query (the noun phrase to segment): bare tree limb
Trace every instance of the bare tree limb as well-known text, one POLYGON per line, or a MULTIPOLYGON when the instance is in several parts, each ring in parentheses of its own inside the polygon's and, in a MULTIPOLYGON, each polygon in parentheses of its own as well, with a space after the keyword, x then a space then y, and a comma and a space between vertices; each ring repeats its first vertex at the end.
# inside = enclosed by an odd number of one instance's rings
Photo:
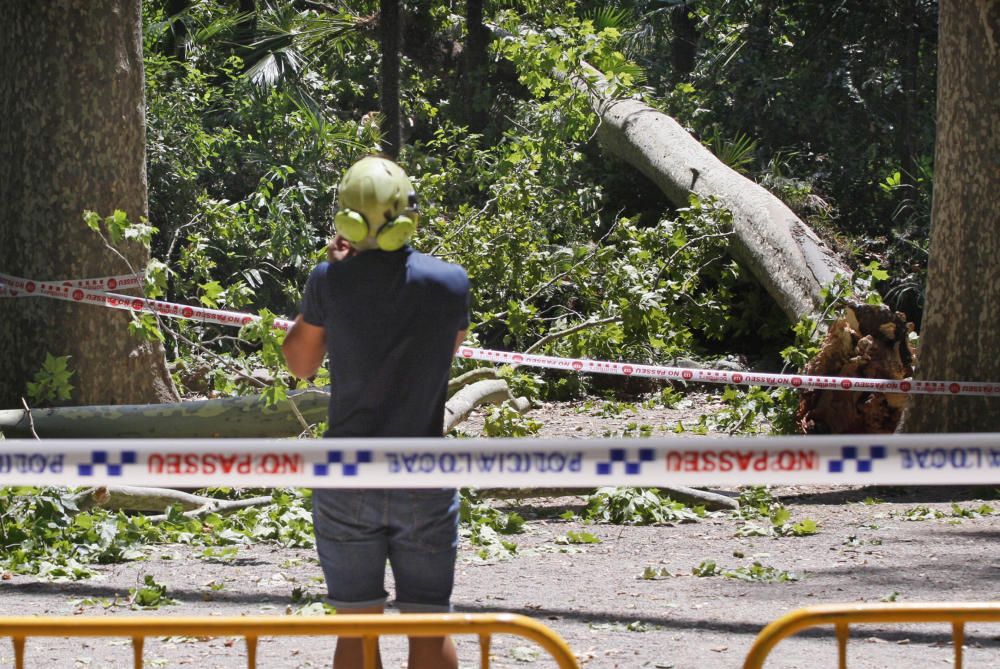
POLYGON ((28 424, 28 427, 32 435, 36 440, 40 439, 35 429, 34 422, 31 410, 25 398, 23 397, 21 398, 28 424))
POLYGON ((561 338, 589 328, 622 321, 622 317, 620 316, 612 316, 601 319, 583 322, 565 329, 550 333, 540 339, 526 349, 525 354, 531 353, 538 349, 547 345, 552 342, 561 338))

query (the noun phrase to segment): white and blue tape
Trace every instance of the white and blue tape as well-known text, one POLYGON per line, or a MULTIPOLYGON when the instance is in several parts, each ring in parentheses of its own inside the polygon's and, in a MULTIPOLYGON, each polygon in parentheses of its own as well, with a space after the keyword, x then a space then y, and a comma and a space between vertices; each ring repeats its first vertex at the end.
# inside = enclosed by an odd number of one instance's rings
POLYGON ((295 440, 226 439, 172 440, 0 440, 0 485, 142 485, 168 487, 236 486, 240 487, 389 488, 463 487, 585 487, 620 485, 652 487, 674 485, 852 484, 897 485, 947 484, 1000 485, 1000 434, 985 434, 819 436, 760 438, 694 437, 584 440, 564 439, 359 439, 295 440))

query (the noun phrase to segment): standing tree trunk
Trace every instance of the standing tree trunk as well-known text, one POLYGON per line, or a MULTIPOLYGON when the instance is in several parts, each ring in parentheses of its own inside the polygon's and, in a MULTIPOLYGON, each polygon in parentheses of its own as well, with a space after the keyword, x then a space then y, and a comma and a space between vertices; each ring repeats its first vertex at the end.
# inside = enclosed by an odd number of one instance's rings
POLYGON ((916 184, 918 167, 916 157, 917 133, 914 123, 917 116, 917 94, 920 59, 921 37, 918 22, 918 0, 902 0, 900 16, 904 33, 900 69, 901 84, 898 103, 898 123, 896 143, 896 151, 901 170, 902 183, 912 186, 916 184))
POLYGON ((686 80, 695 67, 696 61, 697 45, 699 37, 696 19, 688 2, 684 2, 670 10, 670 19, 673 36, 670 42, 672 73, 674 83, 679 83, 686 80))
MULTIPOLYGON (((926 380, 997 381, 1000 377, 1000 243, 1000 219, 997 214, 996 195, 1000 188, 1000 108, 997 96, 1000 89, 1000 0, 942 0, 940 5, 936 156, 929 268, 927 282, 927 303, 918 355, 916 378, 926 380)), ((907 432, 939 432, 1000 431, 1000 397, 924 396, 912 396, 904 414, 902 429, 907 432)))
MULTIPOLYGON (((135 244, 121 247, 127 263, 107 249, 101 239, 84 224, 81 214, 88 209, 105 216, 120 208, 134 221, 146 215, 145 128, 140 0, 50 0, 7 2, 0 28, 0 213, 0 272, 41 280, 97 277, 143 270, 149 252, 135 244)), ((129 315, 118 311, 42 298, 0 300, 0 408, 19 407, 27 383, 41 366, 46 353, 71 356, 73 401, 83 404, 151 403, 177 398, 160 347, 128 335, 129 315)))
POLYGON ((400 94, 400 52, 401 30, 399 0, 380 0, 379 29, 381 56, 380 79, 380 108, 384 118, 382 151, 393 158, 397 157, 402 146, 402 125, 399 98, 400 94))
POLYGON ((166 33, 164 43, 164 50, 167 55, 184 62, 187 58, 187 47, 188 31, 184 18, 179 16, 189 8, 189 0, 166 0, 165 11, 167 18, 170 22, 170 26, 166 33))
POLYGON ((462 81, 462 87, 466 106, 465 111, 466 121, 471 132, 480 133, 486 128, 488 121, 488 112, 491 100, 489 76, 487 62, 487 47, 491 32, 483 25, 483 0, 466 0, 466 27, 467 31, 464 55, 464 75, 462 81))

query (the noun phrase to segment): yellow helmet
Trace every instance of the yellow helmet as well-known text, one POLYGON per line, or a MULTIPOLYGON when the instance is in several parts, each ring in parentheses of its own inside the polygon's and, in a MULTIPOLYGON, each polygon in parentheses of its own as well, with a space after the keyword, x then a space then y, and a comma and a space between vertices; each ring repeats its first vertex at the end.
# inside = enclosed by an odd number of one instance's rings
POLYGON ((360 250, 365 250, 377 248, 387 251, 397 250, 407 243, 415 232, 418 220, 416 194, 406 173, 394 162, 385 158, 370 156, 361 159, 348 169, 341 180, 338 190, 338 210, 333 221, 337 232, 360 250))

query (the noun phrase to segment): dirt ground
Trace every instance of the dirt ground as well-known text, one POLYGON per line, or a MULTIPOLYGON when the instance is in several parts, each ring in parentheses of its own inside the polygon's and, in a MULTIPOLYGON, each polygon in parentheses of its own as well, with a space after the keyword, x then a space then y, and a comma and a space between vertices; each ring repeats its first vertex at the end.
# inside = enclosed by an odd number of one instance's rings
MULTIPOLYGON (((511 537, 518 545, 515 557, 483 560, 463 541, 453 602, 458 612, 515 612, 544 621, 566 640, 586 669, 638 667, 685 669, 700 667, 739 668, 756 634, 770 620, 804 605, 839 602, 1000 601, 1000 513, 978 517, 956 516, 951 503, 970 510, 988 502, 999 511, 998 490, 945 488, 785 488, 771 491, 791 510, 793 520, 815 519, 819 532, 806 537, 737 536, 745 522, 728 512, 680 525, 633 527, 589 524, 558 518, 565 510, 581 511, 583 497, 495 499, 493 505, 523 514, 527 532, 511 537), (758 563, 791 580, 766 582, 692 573, 709 559, 723 572, 758 563), (600 543, 567 543, 570 533, 591 533, 600 543)), ((318 597, 324 588, 312 550, 253 546, 240 549, 236 559, 224 563, 200 558, 201 550, 179 545, 161 547, 146 561, 101 567, 98 579, 59 584, 20 576, 0 581, 0 615, 286 615, 303 606, 292 598, 295 590, 318 597), (127 605, 128 591, 150 573, 178 603, 153 611, 134 611, 127 605)), ((848 667, 930 667, 950 665, 954 654, 946 625, 853 628, 848 667)), ((539 436, 601 436, 637 422, 672 428, 679 419, 691 424, 712 407, 712 398, 694 395, 676 408, 630 411, 614 416, 583 405, 547 405, 534 414, 546 424, 539 436)), ((28 640, 27 667, 88 668, 130 666, 131 650, 125 639, 36 639, 28 640)), ((204 669, 246 667, 244 643, 235 639, 169 638, 147 640, 145 667, 196 666, 204 669)), ((812 669, 836 666, 836 645, 829 628, 802 634, 777 646, 767 668, 812 669)), ((261 639, 259 667, 329 667, 333 641, 326 638, 261 639)), ((519 638, 500 636, 493 641, 491 667, 540 669, 555 666, 540 649, 519 638)), ((1000 668, 1000 624, 968 626, 964 667, 1000 668)), ((382 639, 386 668, 405 666, 405 641, 382 639)), ((457 638, 462 666, 478 667, 477 639, 457 638)), ((0 641, 0 667, 14 665, 10 644, 0 641)))

